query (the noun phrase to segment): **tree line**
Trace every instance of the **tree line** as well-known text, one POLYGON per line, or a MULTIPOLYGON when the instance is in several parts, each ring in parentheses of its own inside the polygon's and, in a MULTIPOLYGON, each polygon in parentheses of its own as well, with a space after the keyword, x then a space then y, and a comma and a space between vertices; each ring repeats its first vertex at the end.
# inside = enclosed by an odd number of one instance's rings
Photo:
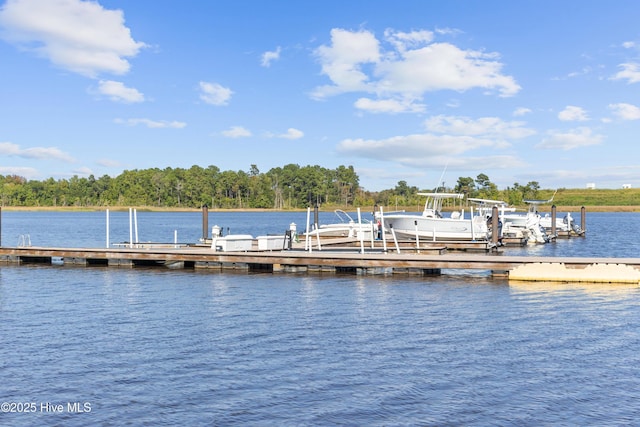
POLYGON ((399 181, 395 188, 376 192, 366 191, 359 186, 359 178, 352 166, 340 166, 334 169, 317 166, 291 164, 270 169, 266 174, 261 172, 253 163, 248 171, 222 171, 216 166, 202 167, 195 165, 188 169, 178 168, 127 170, 115 177, 105 175, 99 178, 74 176, 68 179, 29 180, 17 175, 0 176, 0 202, 2 206, 35 207, 58 207, 143 206, 167 208, 199 208, 203 206, 232 209, 257 208, 285 210, 325 205, 339 207, 352 207, 380 205, 391 206, 418 206, 424 202, 423 197, 416 195, 420 191, 452 191, 464 193, 469 197, 496 198, 517 205, 524 198, 536 196, 539 186, 535 181, 523 186, 516 184, 504 190, 499 190, 484 173, 474 178, 461 176, 453 188, 441 186, 430 189, 420 189, 408 185, 406 181, 399 181))
POLYGON ((195 165, 188 169, 178 168, 127 170, 115 177, 105 175, 99 178, 74 176, 68 179, 28 180, 18 175, 0 176, 0 201, 3 206, 71 206, 82 207, 105 206, 145 206, 197 208, 205 206, 216 208, 260 208, 293 209, 311 206, 315 203, 339 204, 343 203, 351 205, 356 202, 356 195, 360 189, 358 177, 352 166, 340 166, 334 170, 316 166, 300 166, 296 164, 289 164, 283 167, 274 168, 262 174, 254 164, 248 171, 222 171, 216 166, 202 167, 195 165))

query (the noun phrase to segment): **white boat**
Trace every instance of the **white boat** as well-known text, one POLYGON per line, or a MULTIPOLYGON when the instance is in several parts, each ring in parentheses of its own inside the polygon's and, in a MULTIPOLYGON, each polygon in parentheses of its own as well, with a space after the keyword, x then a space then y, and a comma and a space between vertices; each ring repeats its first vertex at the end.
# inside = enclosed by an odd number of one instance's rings
MULTIPOLYGON (((580 235, 582 232, 581 227, 577 225, 569 212, 562 218, 556 216, 555 225, 556 231, 567 232, 573 232, 580 235)), ((530 205, 530 210, 538 214, 537 206, 541 204, 547 204, 552 203, 557 191, 557 189, 549 200, 524 200, 524 202, 530 205)), ((540 217, 540 225, 545 231, 550 232, 552 229, 553 224, 551 215, 548 213, 540 217)))
MULTIPOLYGON (((576 222, 569 211, 565 216, 561 218, 557 216, 555 220, 556 231, 580 234, 582 233, 582 229, 576 222)), ((551 215, 548 213, 541 217, 540 222, 541 226, 548 231, 552 230, 552 226, 553 224, 551 215)))
MULTIPOLYGON (((468 201, 476 205, 476 215, 484 219, 487 225, 489 234, 492 234, 492 223, 493 209, 495 206, 498 210, 498 242, 501 246, 504 237, 527 239, 527 236, 521 230, 504 230, 504 218, 505 212, 515 212, 515 208, 509 207, 507 203, 500 200, 496 200, 476 198, 467 198, 468 201)), ((511 224, 507 224, 507 228, 509 228, 511 224)))
POLYGON ((533 201, 531 200, 525 201, 531 205, 527 212, 523 213, 518 213, 514 207, 510 207, 505 201, 470 198, 468 200, 479 205, 478 210, 484 218, 490 221, 493 206, 497 206, 498 210, 500 228, 499 237, 525 238, 528 243, 546 243, 550 241, 551 237, 547 234, 545 229, 541 225, 541 217, 537 210, 536 206, 541 203, 545 203, 548 201, 533 201))
POLYGON ((424 208, 423 213, 407 213, 403 212, 383 213, 384 227, 391 231, 397 236, 405 238, 422 239, 434 241, 439 240, 460 240, 471 241, 488 239, 488 230, 486 219, 472 214, 470 218, 465 218, 464 209, 451 212, 447 218, 442 213, 442 205, 445 200, 451 200, 462 199, 465 195, 457 193, 417 193, 427 197, 424 208))
POLYGON ((541 224, 541 215, 536 211, 529 210, 524 214, 513 213, 511 214, 505 214, 503 221, 505 233, 522 231, 523 235, 527 238, 527 243, 548 243, 552 238, 541 224))
POLYGON ((377 224, 363 218, 360 222, 355 221, 348 213, 340 209, 335 209, 335 213, 340 222, 318 225, 317 229, 312 230, 309 234, 310 236, 331 237, 359 238, 362 233, 363 238, 367 239, 371 238, 371 233, 377 234, 377 224))

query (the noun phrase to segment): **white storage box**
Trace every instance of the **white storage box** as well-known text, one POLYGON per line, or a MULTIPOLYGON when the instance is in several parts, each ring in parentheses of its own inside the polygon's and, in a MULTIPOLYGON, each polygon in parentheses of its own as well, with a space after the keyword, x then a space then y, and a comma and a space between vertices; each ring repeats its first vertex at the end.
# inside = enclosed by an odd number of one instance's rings
POLYGON ((257 236, 258 244, 258 250, 281 250, 286 248, 285 243, 285 235, 268 235, 266 236, 257 236))
POLYGON ((228 252, 239 251, 247 251, 252 250, 253 236, 249 235, 229 235, 222 237, 213 238, 212 243, 212 249, 217 250, 228 252))

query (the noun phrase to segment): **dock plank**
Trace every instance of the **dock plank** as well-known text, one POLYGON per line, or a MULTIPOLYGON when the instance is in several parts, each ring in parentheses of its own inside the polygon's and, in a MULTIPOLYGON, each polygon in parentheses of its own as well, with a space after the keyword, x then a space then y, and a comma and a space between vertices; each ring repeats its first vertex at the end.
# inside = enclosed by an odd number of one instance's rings
POLYGON ((99 265, 116 266, 147 262, 160 264, 185 263, 192 265, 243 265, 269 265, 276 271, 298 270, 304 268, 332 270, 342 269, 394 269, 398 271, 411 270, 465 269, 471 270, 509 271, 520 266, 536 263, 561 263, 570 268, 582 268, 594 264, 621 264, 640 269, 640 258, 545 257, 527 256, 507 256, 500 253, 479 253, 467 252, 445 253, 423 253, 370 250, 363 253, 357 248, 350 250, 316 250, 308 251, 294 250, 272 251, 218 252, 205 247, 158 248, 154 247, 142 249, 130 248, 74 248, 52 247, 0 247, 0 259, 6 263, 20 263, 26 260, 37 262, 45 262, 54 258, 77 260, 86 260, 85 265, 99 265))

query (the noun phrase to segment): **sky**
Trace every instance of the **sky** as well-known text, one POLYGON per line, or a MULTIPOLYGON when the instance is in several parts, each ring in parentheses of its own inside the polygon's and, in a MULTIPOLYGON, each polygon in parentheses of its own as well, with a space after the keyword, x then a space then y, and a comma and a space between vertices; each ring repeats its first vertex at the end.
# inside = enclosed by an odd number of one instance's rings
POLYGON ((455 185, 459 177, 486 176, 501 189, 537 181, 541 188, 603 188, 640 187, 640 28, 640 1, 565 0, 513 1, 422 0, 224 1, 115 0, 0 0, 0 175, 19 175, 29 179, 116 176, 129 169, 209 167, 248 172, 254 164, 261 173, 292 163, 325 167, 354 166, 363 188, 372 191, 394 188, 400 180, 422 189, 455 185))

